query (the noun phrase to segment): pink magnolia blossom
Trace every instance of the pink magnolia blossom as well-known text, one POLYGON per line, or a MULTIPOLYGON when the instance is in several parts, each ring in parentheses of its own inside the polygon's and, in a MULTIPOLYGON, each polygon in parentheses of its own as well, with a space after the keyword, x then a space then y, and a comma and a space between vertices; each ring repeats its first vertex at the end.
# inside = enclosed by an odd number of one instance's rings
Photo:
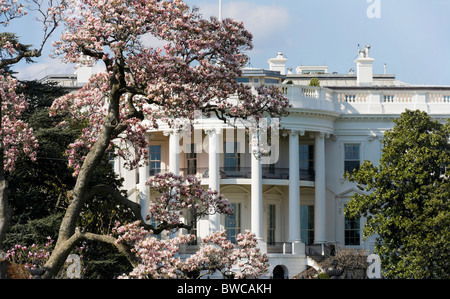
MULTIPOLYGON (((232 276, 236 278, 256 278, 266 274, 268 267, 268 260, 266 255, 260 252, 255 235, 247 231, 243 234, 238 234, 236 245, 228 240, 224 231, 215 233, 201 240, 202 245, 196 253, 186 259, 180 258, 180 246, 186 244, 195 239, 193 235, 181 235, 165 240, 160 240, 153 235, 154 230, 144 228, 139 221, 123 225, 117 222, 113 233, 118 236, 118 242, 127 245, 135 255, 139 263, 132 271, 121 278, 185 278, 192 277, 193 273, 198 277, 219 272, 228 277, 232 276)), ((184 178, 170 173, 163 175, 158 175, 148 182, 160 195, 151 199, 149 211, 152 221, 162 223, 156 229, 160 232, 166 230, 173 235, 177 229, 184 227, 181 213, 187 210, 191 211, 195 222, 206 215, 217 213, 231 215, 233 211, 230 203, 215 191, 205 190, 201 187, 201 182, 194 177, 184 178)))
POLYGON ((19 4, 17 0, 0 0, 0 25, 7 26, 12 19, 18 18, 26 14, 28 13, 24 10, 24 5, 20 3, 19 4))
POLYGON ((114 1, 74 0, 65 15, 66 30, 55 44, 54 54, 62 57, 65 62, 78 62, 88 56, 95 62, 103 62, 106 66, 106 72, 93 77, 87 85, 76 94, 69 95, 55 101, 52 109, 54 113, 65 110, 70 111, 74 118, 81 118, 87 121, 86 129, 78 140, 71 144, 68 152, 70 165, 76 170, 73 175, 77 175, 87 151, 98 140, 98 136, 107 119, 115 118, 114 124, 121 129, 111 139, 117 138, 118 153, 127 161, 125 166, 136 167, 148 159, 148 145, 145 134, 149 129, 157 128, 159 123, 167 123, 173 127, 179 119, 194 120, 200 110, 206 116, 215 115, 221 119, 273 116, 286 114, 289 103, 278 88, 261 87, 254 90, 236 81, 248 60, 245 51, 252 48, 251 35, 240 22, 229 19, 221 21, 213 17, 208 20, 203 19, 180 0, 165 1, 155 0, 114 1), (144 41, 151 36, 166 42, 163 48, 153 48, 146 45, 144 41), (110 114, 113 107, 120 107, 119 115, 110 114), (230 97, 237 100, 230 101, 230 97))
POLYGON ((113 233, 118 234, 118 243, 124 243, 130 246, 131 250, 139 260, 139 264, 130 273, 122 275, 120 278, 177 278, 177 270, 182 262, 177 255, 179 251, 179 245, 185 244, 192 240, 193 237, 189 235, 179 236, 169 240, 159 240, 152 235, 152 231, 147 231, 140 226, 140 220, 130 224, 116 227, 113 233))
POLYGON ((180 235, 174 238, 166 240, 159 240, 148 231, 139 226, 139 221, 130 224, 116 227, 114 233, 119 235, 118 241, 129 245, 140 262, 130 273, 122 275, 120 278, 142 279, 151 278, 190 278, 194 272, 197 278, 217 272, 222 273, 224 277, 245 278, 259 278, 267 272, 269 265, 267 256, 257 248, 257 241, 254 235, 247 231, 243 234, 238 234, 236 245, 226 239, 226 231, 217 232, 203 239, 201 247, 195 254, 185 259, 180 258, 180 245, 186 244, 195 238, 191 235, 180 235))
MULTIPOLYGON (((69 163, 80 180, 86 180, 95 164, 107 148, 115 147, 117 154, 126 160, 126 166, 133 168, 148 162, 148 149, 147 132, 165 123, 172 127, 185 122, 179 120, 193 121, 201 110, 205 117, 215 116, 225 122, 233 118, 249 119, 286 114, 289 103, 278 88, 260 86, 255 90, 236 81, 249 59, 245 52, 252 49, 252 35, 244 28, 243 23, 229 19, 219 20, 213 17, 207 20, 191 9, 181 0, 74 0, 65 14, 64 22, 66 28, 59 41, 54 43, 54 55, 59 56, 66 62, 79 63, 87 57, 106 66, 106 71, 92 77, 88 83, 76 93, 59 98, 53 103, 51 114, 65 112, 86 123, 81 136, 70 145, 68 151, 69 163), (155 38, 167 43, 162 47, 151 47, 144 41, 155 38)), ((193 266, 200 271, 206 270, 204 265, 210 265, 208 271, 219 271, 227 275, 237 266, 240 270, 236 277, 255 277, 267 270, 267 259, 256 247, 256 240, 249 234, 239 237, 236 245, 226 240, 224 232, 202 240, 205 246, 187 262, 179 257, 179 247, 191 240, 192 236, 180 236, 167 240, 159 240, 151 235, 165 228, 172 229, 186 227, 179 216, 186 210, 194 210, 195 217, 216 213, 231 214, 231 205, 214 190, 204 190, 199 181, 192 177, 184 178, 169 174, 155 177, 147 183, 160 193, 150 204, 150 217, 159 224, 151 230, 144 229, 137 222, 117 227, 115 231, 119 236, 119 242, 123 242, 133 250, 140 264, 126 277, 178 277, 187 276, 193 266)), ((74 201, 83 197, 83 189, 76 187, 74 201)))
POLYGON ((1 112, 1 118, 0 137, 3 147, 3 165, 5 170, 12 171, 15 169, 15 163, 20 153, 23 152, 33 160, 36 160, 36 149, 38 146, 38 142, 33 134, 33 129, 29 127, 26 123, 19 119, 20 115, 23 113, 27 106, 25 98, 20 94, 16 94, 16 88, 18 84, 17 80, 11 77, 0 74, 0 90, 1 112))
POLYGON ((183 210, 190 210, 193 214, 194 219, 198 219, 204 216, 218 213, 228 215, 233 215, 233 209, 229 201, 227 200, 215 190, 205 190, 202 186, 200 180, 193 176, 182 177, 170 173, 166 174, 158 174, 154 177, 150 179, 148 183, 159 195, 151 199, 148 218, 159 223, 165 223, 169 225, 177 225, 182 223, 181 215, 183 210))
POLYGON ((269 264, 266 254, 260 252, 255 235, 247 231, 242 234, 238 234, 237 239, 237 245, 226 239, 226 231, 214 233, 201 241, 203 244, 200 250, 186 260, 182 266, 181 270, 186 273, 198 271, 203 271, 203 275, 212 274, 216 271, 222 273, 225 277, 244 278, 257 278, 263 275, 267 272, 269 264))

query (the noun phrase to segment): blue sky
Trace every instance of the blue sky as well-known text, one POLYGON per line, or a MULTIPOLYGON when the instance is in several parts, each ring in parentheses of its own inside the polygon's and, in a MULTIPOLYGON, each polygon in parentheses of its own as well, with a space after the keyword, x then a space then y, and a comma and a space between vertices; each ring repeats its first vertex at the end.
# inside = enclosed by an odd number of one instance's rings
MULTIPOLYGON (((398 79, 410 84, 450 85, 450 19, 448 15, 450 8, 450 1, 445 0, 268 0, 222 0, 222 15, 243 21, 245 25, 254 35, 254 49, 248 53, 253 67, 268 68, 267 60, 281 51, 288 59, 287 66, 294 69, 299 65, 329 65, 329 72, 348 73, 350 68, 355 68, 355 61, 359 44, 361 49, 367 44, 371 44, 371 56, 375 58, 374 69, 375 73, 383 73, 386 62, 388 74, 395 74, 398 79)), ((16 68, 22 78, 39 78, 49 73, 69 73, 73 71, 70 66, 60 65, 58 61, 49 59, 48 54, 51 48, 50 43, 46 48, 47 52, 36 64, 29 66, 20 65, 16 68)), ((5 28, 9 31, 18 32, 25 43, 38 43, 40 36, 39 27, 30 24, 32 18, 28 17, 5 28)), ((213 15, 218 16, 219 0, 185 0, 191 6, 198 6, 205 17, 213 15)))

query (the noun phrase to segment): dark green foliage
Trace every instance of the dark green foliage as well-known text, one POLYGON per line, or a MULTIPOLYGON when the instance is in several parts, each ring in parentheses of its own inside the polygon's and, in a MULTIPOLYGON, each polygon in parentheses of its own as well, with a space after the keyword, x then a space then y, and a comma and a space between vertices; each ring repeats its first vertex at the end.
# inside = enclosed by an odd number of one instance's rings
POLYGON ((62 218, 62 213, 56 213, 40 219, 36 219, 28 221, 22 224, 18 223, 12 226, 5 240, 5 248, 13 248, 17 244, 25 246, 30 246, 33 244, 40 244, 42 245, 48 242, 47 236, 48 237, 55 241, 62 218))
MULTIPOLYGON (((37 151, 37 161, 32 162, 25 157, 19 157, 15 171, 8 175, 10 191, 9 202, 14 211, 11 229, 5 241, 5 248, 10 248, 17 244, 25 245, 38 244, 46 244, 48 235, 56 241, 63 214, 68 204, 68 192, 73 189, 75 182, 73 175, 73 169, 68 168, 65 152, 69 144, 75 140, 81 133, 83 125, 67 117, 67 125, 63 127, 56 126, 65 116, 49 117, 48 109, 56 98, 66 93, 62 88, 51 83, 30 82, 26 81, 20 91, 25 94, 28 104, 28 109, 22 118, 34 128, 34 133, 39 142, 39 147, 37 151)), ((83 228, 90 232, 101 234, 109 234, 117 221, 134 220, 133 215, 128 209, 118 206, 116 202, 103 194, 99 194, 85 206, 80 215, 78 226, 83 228)), ((83 242, 83 260, 84 265, 87 269, 84 278, 112 278, 125 272, 129 272, 129 262, 110 245, 91 242, 83 242)), ((110 153, 106 153, 104 158, 97 168, 90 181, 91 185, 106 184, 120 189, 122 183, 113 172, 109 161, 110 153)))
POLYGON ((320 87, 320 81, 319 79, 315 77, 316 78, 312 78, 310 81, 309 86, 320 87))
POLYGON ((406 111, 395 122, 395 128, 385 133, 382 155, 378 168, 367 160, 353 175, 346 174, 349 180, 357 183, 360 189, 369 192, 363 195, 355 194, 345 209, 350 217, 363 216, 368 218, 363 232, 365 237, 374 234, 378 236, 375 251, 381 258, 384 277, 407 278, 450 278, 450 192, 449 171, 445 171, 445 166, 450 165, 450 123, 443 124, 432 120, 426 113, 418 111, 406 111))
MULTIPOLYGON (((16 34, 7 32, 0 32, 0 59, 7 59, 12 57, 15 55, 10 54, 8 50, 3 48, 7 42, 11 43, 14 47, 17 52, 26 52, 31 50, 32 45, 29 45, 23 44, 19 42, 19 38, 16 34)), ((32 58, 30 57, 26 57, 24 58, 27 63, 32 63, 34 62, 32 58)))
POLYGON ((28 103, 28 109, 21 117, 34 129, 34 133, 39 142, 39 146, 37 150, 37 161, 32 162, 24 156, 18 158, 16 170, 8 176, 10 191, 10 204, 14 211, 13 222, 22 223, 32 219, 39 219, 62 211, 66 199, 65 194, 75 182, 67 166, 67 160, 64 153, 69 143, 79 134, 79 130, 55 128, 54 124, 55 120, 49 117, 48 108, 55 98, 65 93, 63 89, 53 84, 44 84, 34 81, 24 83, 19 92, 24 93, 28 103))

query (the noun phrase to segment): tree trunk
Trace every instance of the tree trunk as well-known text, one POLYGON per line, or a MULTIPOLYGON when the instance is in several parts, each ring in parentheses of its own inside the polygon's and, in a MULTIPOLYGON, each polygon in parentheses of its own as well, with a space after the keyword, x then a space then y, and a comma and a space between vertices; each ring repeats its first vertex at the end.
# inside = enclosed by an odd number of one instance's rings
MULTIPOLYGON (((12 212, 8 202, 8 183, 5 177, 4 164, 4 144, 2 139, 0 137, 0 249, 2 249, 4 240, 9 230, 11 217, 12 217, 12 212)), ((0 132, 2 128, 3 111, 2 110, 2 103, 3 99, 0 95, 0 132)))
POLYGON ((56 275, 59 270, 63 265, 69 253, 75 245, 71 239, 71 237, 75 234, 76 222, 85 203, 86 199, 86 194, 88 190, 88 186, 91 176, 104 154, 110 143, 111 133, 112 129, 105 126, 99 138, 87 155, 82 167, 77 178, 76 184, 71 195, 71 202, 62 221, 60 228, 57 242, 49 260, 45 265, 48 269, 43 278, 50 278, 56 275))
POLYGON ((3 242, 9 230, 11 217, 12 217, 12 212, 8 202, 8 186, 7 182, 3 177, 0 181, 0 250, 3 246, 3 242))
POLYGON ((77 178, 75 186, 71 194, 71 202, 66 212, 61 224, 57 241, 54 249, 49 259, 45 265, 47 271, 42 278, 51 278, 57 275, 59 269, 63 266, 65 261, 79 238, 75 236, 76 223, 82 209, 87 199, 88 188, 91 177, 97 166, 100 162, 110 143, 115 127, 119 122, 119 108, 120 94, 116 85, 112 90, 110 98, 109 113, 102 130, 98 138, 86 156, 77 178))

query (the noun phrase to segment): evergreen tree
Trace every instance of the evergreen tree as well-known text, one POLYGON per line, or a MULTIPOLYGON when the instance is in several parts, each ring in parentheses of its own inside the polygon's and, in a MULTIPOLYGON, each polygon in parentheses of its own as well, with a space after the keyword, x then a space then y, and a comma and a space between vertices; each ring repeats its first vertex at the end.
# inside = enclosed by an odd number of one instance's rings
POLYGON ((380 255, 384 277, 394 278, 450 278, 450 204, 449 200, 450 192, 449 172, 446 168, 450 161, 450 122, 443 124, 430 118, 425 112, 415 111, 406 111, 396 120, 394 128, 385 133, 381 160, 378 167, 367 161, 353 174, 346 174, 347 178, 367 193, 354 195, 346 208, 346 213, 351 217, 367 216, 364 232, 365 237, 376 233, 377 239, 375 252, 380 255))
MULTIPOLYGON (((28 107, 22 117, 34 128, 34 132, 39 142, 36 161, 31 162, 23 155, 18 158, 16 170, 8 175, 10 189, 9 204, 13 210, 12 225, 10 231, 5 238, 5 248, 12 248, 16 244, 26 245, 39 244, 46 244, 48 236, 56 240, 64 211, 68 204, 66 194, 74 187, 75 179, 72 174, 73 170, 68 168, 66 151, 69 144, 80 135, 83 125, 67 117, 67 125, 63 127, 55 126, 55 122, 65 120, 66 116, 50 117, 48 109, 56 98, 66 94, 65 90, 54 83, 41 83, 37 81, 22 82, 20 93, 24 94, 27 101, 28 107)), ((128 270, 129 264, 125 258, 116 251, 112 246, 93 242, 84 242, 83 262, 86 269, 85 277, 94 278, 112 278, 119 275, 128 270)), ((104 196, 98 195, 83 210, 79 221, 80 227, 88 227, 91 231, 108 234, 117 220, 132 219, 127 209, 118 208, 116 202, 112 202, 104 196)), ((121 181, 114 175, 109 159, 111 155, 108 151, 93 176, 92 182, 106 184, 121 189, 121 181)))

